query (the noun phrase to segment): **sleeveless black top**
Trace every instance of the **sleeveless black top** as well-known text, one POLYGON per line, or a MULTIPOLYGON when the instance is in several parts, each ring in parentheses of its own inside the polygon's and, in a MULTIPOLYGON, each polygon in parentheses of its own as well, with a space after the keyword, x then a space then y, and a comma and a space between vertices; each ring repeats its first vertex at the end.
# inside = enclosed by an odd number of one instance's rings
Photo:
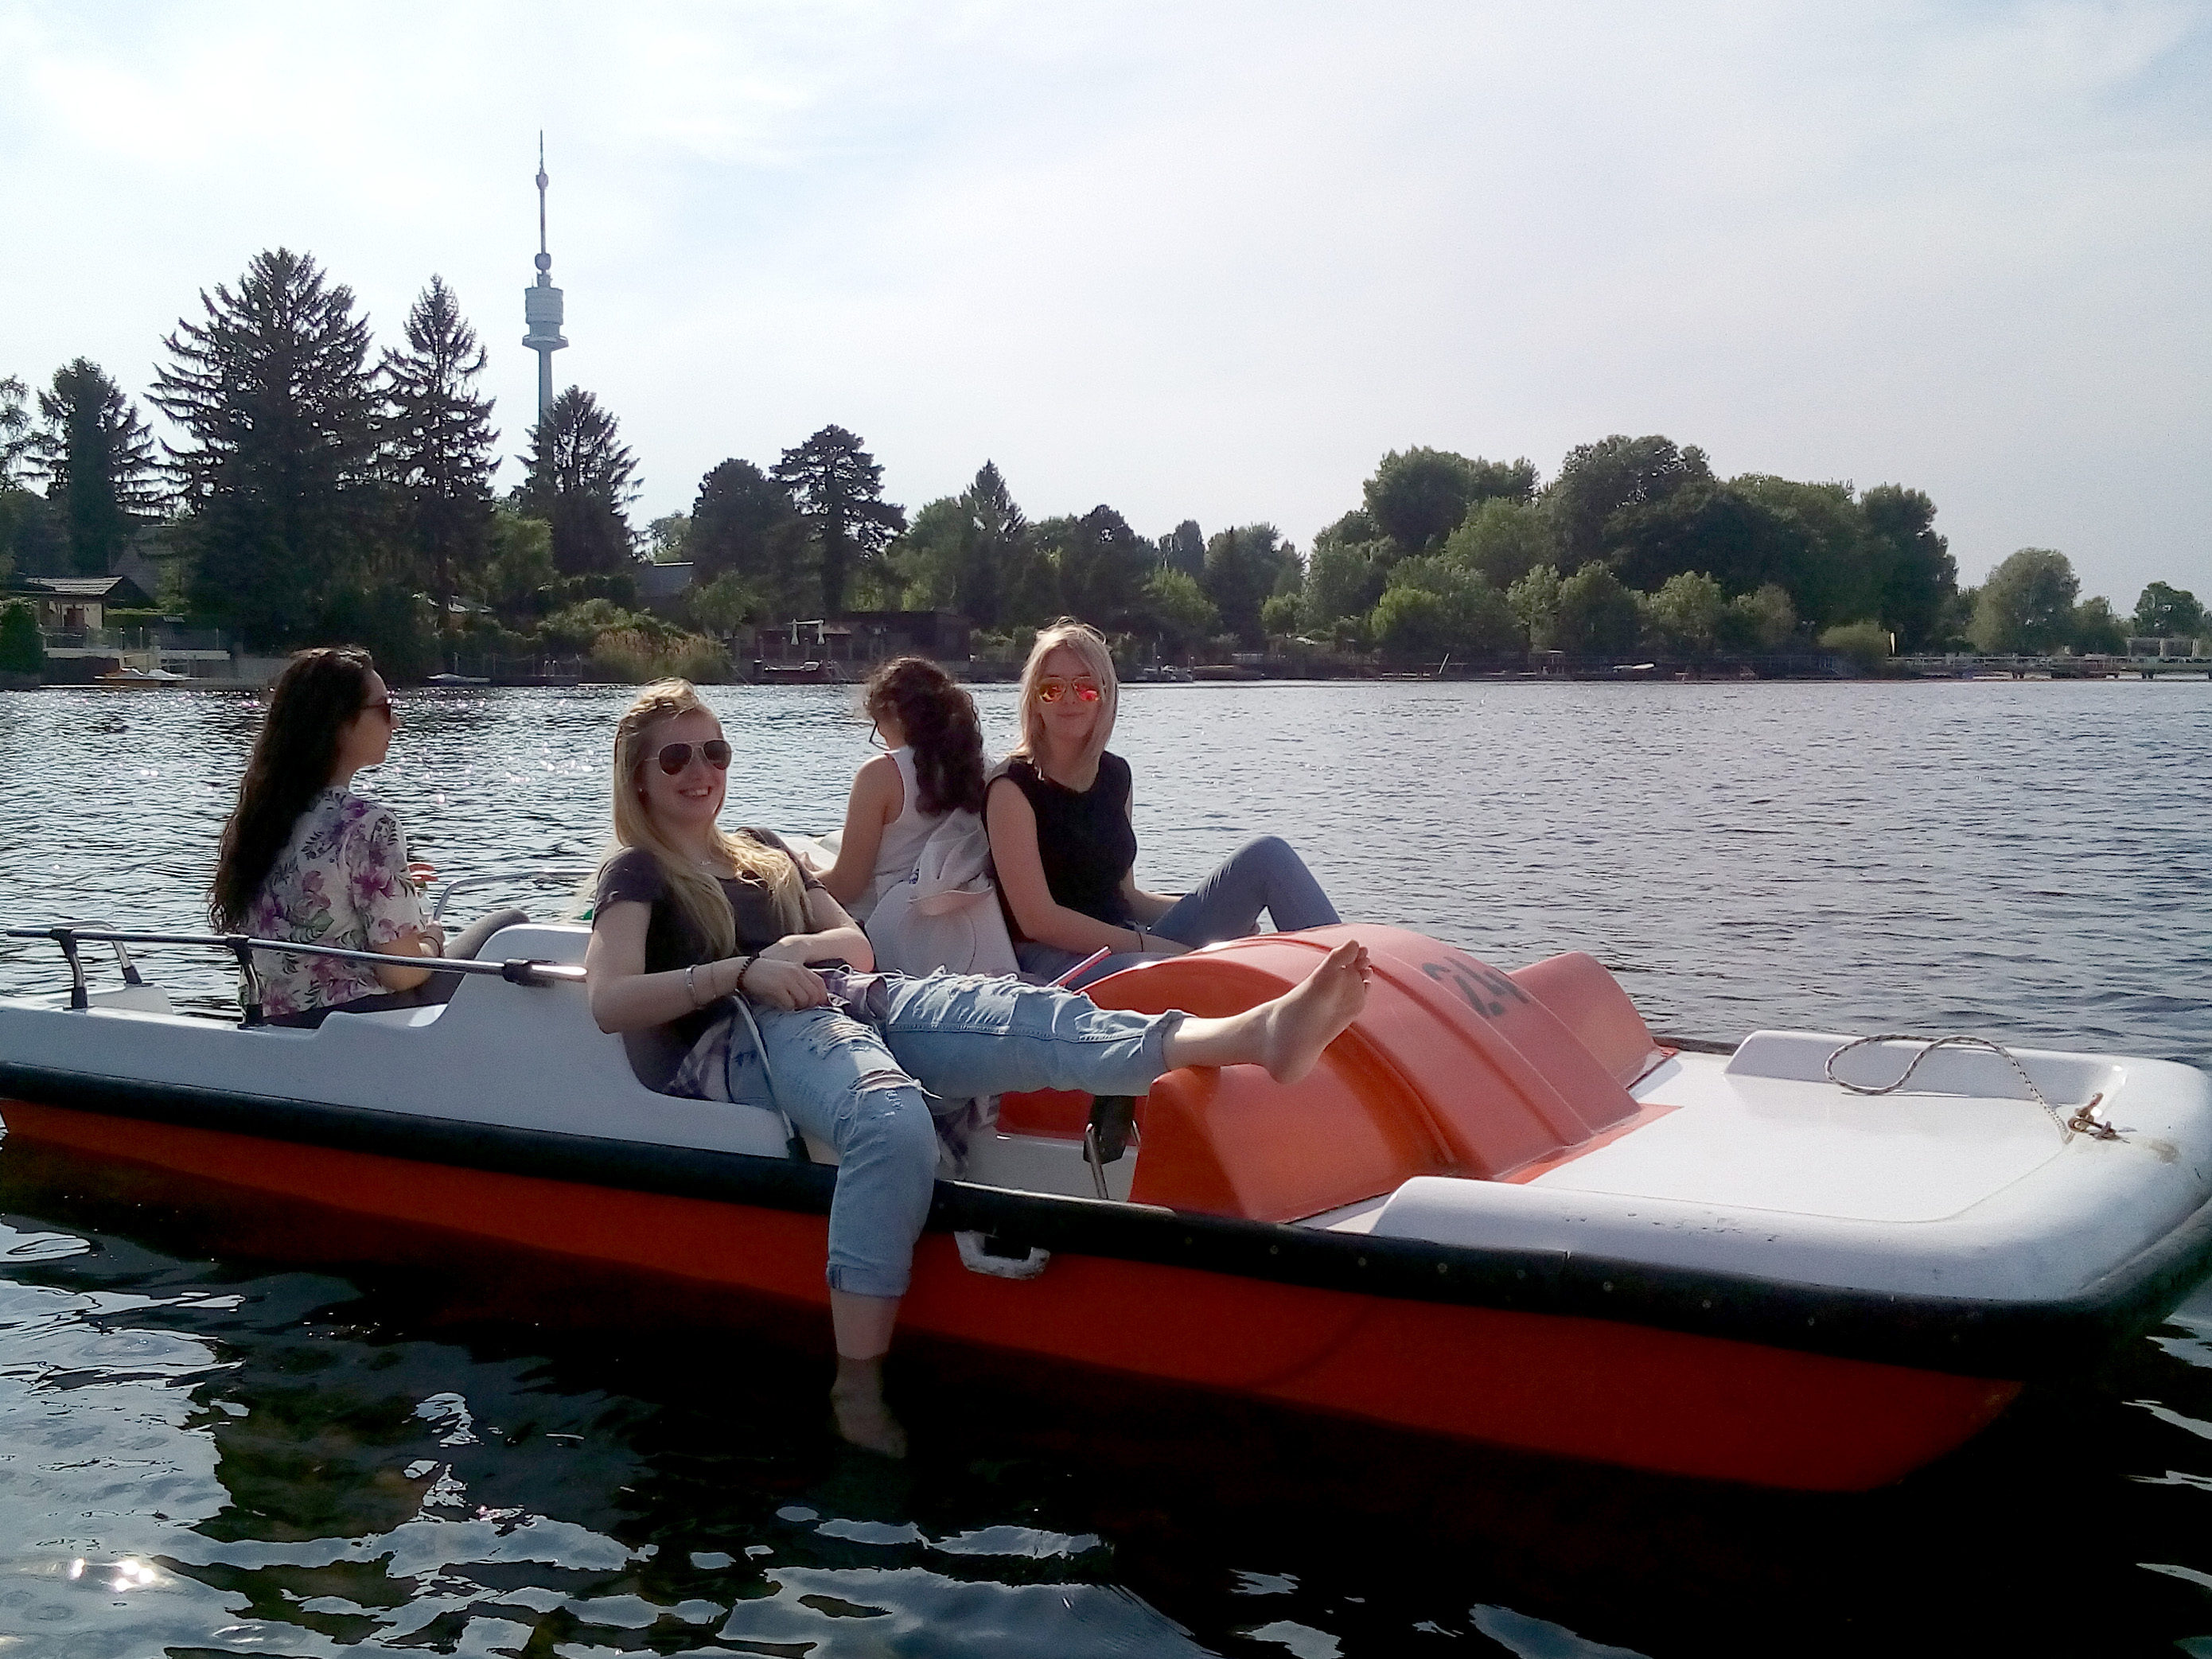
MULTIPOLYGON (((1128 926, 1132 918, 1120 885, 1133 866, 1138 842, 1128 814, 1133 778, 1127 762, 1109 752, 1101 754, 1097 775, 1090 790, 1079 793, 1046 778, 1026 758, 1011 761, 1003 776, 1020 789, 1035 813, 1040 861, 1053 899, 1059 905, 1114 926, 1128 926)), ((1008 927, 1017 943, 1027 939, 1000 892, 1008 927)))

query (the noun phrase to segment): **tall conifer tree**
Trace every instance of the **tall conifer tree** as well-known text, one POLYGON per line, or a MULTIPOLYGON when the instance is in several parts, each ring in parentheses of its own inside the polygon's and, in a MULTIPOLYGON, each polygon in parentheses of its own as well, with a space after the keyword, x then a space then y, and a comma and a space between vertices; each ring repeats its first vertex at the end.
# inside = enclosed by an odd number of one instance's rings
POLYGON ((313 258, 281 248, 255 255, 234 291, 221 284, 201 295, 204 321, 183 320, 164 343, 172 362, 158 371, 152 400, 185 434, 183 447, 165 445, 186 514, 187 542, 196 555, 195 599, 229 617, 252 645, 266 649, 296 644, 308 630, 319 599, 359 558, 374 489, 374 405, 367 361, 370 337, 348 287, 329 283, 313 258))
POLYGON ((858 569, 879 556, 892 537, 907 526, 902 507, 882 500, 881 468, 865 450, 858 435, 832 424, 819 430, 799 447, 785 451, 771 475, 788 487, 801 512, 809 521, 820 554, 823 616, 836 616, 844 610, 848 585, 858 569))
POLYGON ((493 509, 490 486, 497 434, 491 423, 492 400, 475 394, 487 356, 441 276, 434 276, 408 313, 405 350, 386 350, 382 363, 386 408, 381 428, 385 471, 394 488, 403 538, 445 615, 459 586, 479 574, 488 553, 493 509))
POLYGON ((620 441, 617 422, 589 392, 573 386, 558 395, 531 434, 530 472, 522 494, 526 511, 550 523, 555 566, 564 575, 619 571, 633 562, 633 540, 625 510, 637 495, 635 456, 620 441))
POLYGON ((48 500, 58 516, 72 566, 78 574, 100 575, 111 569, 140 523, 157 505, 152 432, 118 386, 97 365, 81 356, 56 372, 50 388, 37 398, 44 428, 33 438, 32 453, 49 483, 48 500))

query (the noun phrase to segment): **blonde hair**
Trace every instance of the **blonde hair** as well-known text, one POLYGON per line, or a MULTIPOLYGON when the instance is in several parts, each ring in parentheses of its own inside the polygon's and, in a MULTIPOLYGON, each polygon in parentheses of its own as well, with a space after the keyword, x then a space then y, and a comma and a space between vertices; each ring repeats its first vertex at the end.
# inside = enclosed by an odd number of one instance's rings
MULTIPOLYGON (((612 817, 615 839, 623 848, 647 851, 658 861, 676 907, 708 945, 713 959, 735 955, 737 944, 730 902, 718 882, 679 853, 661 834, 647 807, 641 775, 655 754, 649 740, 653 729, 668 720, 696 711, 714 716, 690 682, 672 678, 647 685, 619 720, 614 742, 612 817)), ((707 830, 712 848, 744 876, 751 876, 767 887, 785 933, 805 932, 804 890, 793 860, 781 853, 746 838, 731 837, 715 823, 707 830)))
POLYGON ((1111 737, 1118 705, 1118 683, 1111 654, 1103 636, 1095 627, 1064 616, 1038 633, 1024 668, 1019 685, 1020 736, 1006 758, 1026 757, 1034 763, 1041 757, 1045 727, 1036 691, 1046 659, 1054 650, 1064 647, 1074 653, 1097 683, 1100 695, 1091 736, 1071 769, 1078 776, 1091 773, 1111 737))

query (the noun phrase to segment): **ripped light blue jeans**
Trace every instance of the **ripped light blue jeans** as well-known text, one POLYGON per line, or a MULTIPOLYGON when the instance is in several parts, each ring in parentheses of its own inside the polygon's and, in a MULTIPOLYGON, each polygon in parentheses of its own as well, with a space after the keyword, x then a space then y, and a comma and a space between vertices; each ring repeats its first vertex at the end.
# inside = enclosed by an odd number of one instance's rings
POLYGON ((793 1011, 753 1007, 768 1067, 739 1024, 730 1044, 726 1080, 732 1101, 780 1108, 798 1127, 836 1147, 841 1160, 830 1216, 828 1284, 834 1290, 871 1297, 897 1297, 908 1289, 913 1248, 928 1214, 937 1164, 937 1139, 925 1091, 947 1102, 1034 1088, 1080 1090, 1100 1095, 1142 1095, 1165 1069, 1162 1048, 1182 1014, 1149 1015, 1098 1008, 1085 998, 1005 978, 939 974, 919 979, 884 974, 880 1022, 872 1024, 834 1006, 793 1011))

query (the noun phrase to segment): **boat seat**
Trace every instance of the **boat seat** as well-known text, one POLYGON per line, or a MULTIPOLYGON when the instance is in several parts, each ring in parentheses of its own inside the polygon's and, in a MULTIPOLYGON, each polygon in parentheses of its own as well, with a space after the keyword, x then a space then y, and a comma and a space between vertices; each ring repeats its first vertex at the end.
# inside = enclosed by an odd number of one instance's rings
MULTIPOLYGON (((587 925, 526 922, 510 925, 493 934, 478 953, 478 960, 498 962, 514 958, 538 959, 571 964, 582 963, 591 929, 587 925)), ((629 1067, 643 1087, 664 1094, 689 1048, 665 1027, 655 1027, 622 1034, 621 1040, 629 1067)))

